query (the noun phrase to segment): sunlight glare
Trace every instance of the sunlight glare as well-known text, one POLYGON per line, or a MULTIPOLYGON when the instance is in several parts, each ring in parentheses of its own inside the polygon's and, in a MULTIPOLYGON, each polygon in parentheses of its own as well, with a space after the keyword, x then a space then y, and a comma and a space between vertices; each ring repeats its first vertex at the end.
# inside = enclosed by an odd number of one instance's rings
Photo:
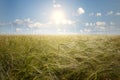
POLYGON ((63 23, 64 20, 65 22, 65 15, 63 11, 59 10, 55 10, 54 12, 53 10, 52 16, 52 20, 55 24, 59 24, 63 23))

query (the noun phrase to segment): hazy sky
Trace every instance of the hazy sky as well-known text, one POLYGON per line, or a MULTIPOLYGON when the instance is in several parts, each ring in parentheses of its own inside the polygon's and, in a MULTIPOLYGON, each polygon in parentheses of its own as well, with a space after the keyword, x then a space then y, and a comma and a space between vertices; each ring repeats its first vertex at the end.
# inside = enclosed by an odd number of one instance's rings
POLYGON ((83 34, 120 34, 120 0, 0 0, 0 34, 32 34, 30 33, 37 34, 72 34, 76 33, 83 34))

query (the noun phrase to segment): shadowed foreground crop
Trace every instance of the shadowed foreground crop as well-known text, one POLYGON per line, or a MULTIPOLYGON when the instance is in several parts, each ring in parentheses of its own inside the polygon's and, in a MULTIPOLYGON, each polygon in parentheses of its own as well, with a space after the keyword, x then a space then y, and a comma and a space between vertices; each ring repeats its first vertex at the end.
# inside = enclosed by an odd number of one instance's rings
POLYGON ((71 36, 64 35, 54 36, 48 35, 50 36, 39 35, 17 36, 6 36, 1 35, 0 38, 0 80, 120 80, 120 36, 115 36, 95 35, 80 35, 82 36, 76 35, 69 35, 71 36))

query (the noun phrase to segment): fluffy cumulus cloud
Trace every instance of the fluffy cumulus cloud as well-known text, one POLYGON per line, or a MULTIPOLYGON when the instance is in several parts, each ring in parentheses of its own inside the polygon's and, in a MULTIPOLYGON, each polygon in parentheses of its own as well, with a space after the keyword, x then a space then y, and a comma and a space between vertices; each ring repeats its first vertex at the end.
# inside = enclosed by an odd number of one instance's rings
POLYGON ((82 29, 81 28, 80 33, 88 33, 92 31, 91 29, 88 29, 84 28, 86 29, 82 29))
POLYGON ((103 15, 100 13, 96 13, 96 17, 97 15, 98 17, 103 15))
POLYGON ((107 26, 106 22, 102 21, 96 21, 98 22, 95 22, 91 23, 93 22, 87 23, 85 23, 85 26, 90 27, 97 27, 101 29, 105 29, 106 25, 107 26))
POLYGON ((100 21, 96 21, 98 22, 93 23, 95 22, 91 23, 93 22, 87 23, 85 23, 85 26, 106 26, 106 22, 100 21))
POLYGON ((105 29, 107 25, 106 22, 101 21, 97 21, 96 24, 97 27, 104 30, 105 29))
POLYGON ((113 15, 120 16, 120 12, 116 12, 110 11, 106 14, 109 15, 113 15))
POLYGON ((65 20, 61 23, 67 25, 71 25, 75 23, 75 21, 69 20, 65 20))
POLYGON ((97 16, 98 17, 102 16, 102 13, 98 12, 98 13, 91 12, 93 13, 89 13, 89 16, 97 16))
POLYGON ((106 24, 106 22, 98 21, 97 23, 96 21, 96 26, 105 26, 106 24))
POLYGON ((85 32, 91 32, 91 30, 89 29, 84 29, 85 32))
POLYGON ((52 0, 53 2, 53 6, 54 8, 58 8, 62 7, 61 4, 57 4, 56 1, 57 0, 52 0))
POLYGON ((33 28, 39 28, 44 24, 42 24, 38 22, 34 22, 36 23, 29 24, 28 27, 33 28))
POLYGON ((22 30, 21 28, 16 28, 16 32, 18 32, 22 30))
POLYGON ((31 28, 39 28, 43 25, 39 22, 35 22, 28 18, 29 19, 20 20, 22 19, 16 19, 13 23, 13 24, 21 26, 25 26, 31 28))
POLYGON ((67 19, 57 22, 55 21, 49 21, 45 23, 41 23, 41 22, 34 21, 28 18, 29 19, 22 19, 24 20, 18 19, 16 19, 12 24, 16 26, 25 26, 29 28, 39 28, 48 27, 56 25, 71 25, 75 24, 75 21, 67 19))
POLYGON ((84 9, 80 7, 80 9, 79 7, 77 11, 79 15, 86 13, 85 12, 85 10, 84 9))
POLYGON ((22 19, 24 20, 20 19, 16 19, 13 23, 13 24, 18 25, 26 25, 26 26, 30 24, 31 23, 32 23, 34 22, 30 20, 32 19, 27 18, 29 19, 22 19))
POLYGON ((95 26, 96 24, 91 22, 90 23, 86 23, 85 26, 95 26))
POLYGON ((53 6, 54 8, 58 8, 63 7, 59 4, 54 4, 53 6))
POLYGON ((75 24, 75 21, 69 20, 70 19, 65 19, 63 20, 58 22, 54 21, 56 22, 52 21, 51 22, 53 26, 55 24, 60 25, 71 25, 75 24))

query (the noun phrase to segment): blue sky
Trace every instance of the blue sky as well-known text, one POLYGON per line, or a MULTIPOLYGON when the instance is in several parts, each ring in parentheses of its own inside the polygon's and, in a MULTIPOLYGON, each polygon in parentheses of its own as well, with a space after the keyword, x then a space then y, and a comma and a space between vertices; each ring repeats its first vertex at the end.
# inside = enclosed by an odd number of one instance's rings
POLYGON ((120 34, 120 10, 120 0, 0 0, 0 34, 77 34, 75 33, 82 34, 120 34), (58 20, 59 16, 61 16, 60 19, 61 20, 58 20), (57 15, 55 12, 53 11, 57 11, 57 15), (54 20, 51 18, 55 18, 54 20), (64 12, 64 16, 63 14, 64 12))

